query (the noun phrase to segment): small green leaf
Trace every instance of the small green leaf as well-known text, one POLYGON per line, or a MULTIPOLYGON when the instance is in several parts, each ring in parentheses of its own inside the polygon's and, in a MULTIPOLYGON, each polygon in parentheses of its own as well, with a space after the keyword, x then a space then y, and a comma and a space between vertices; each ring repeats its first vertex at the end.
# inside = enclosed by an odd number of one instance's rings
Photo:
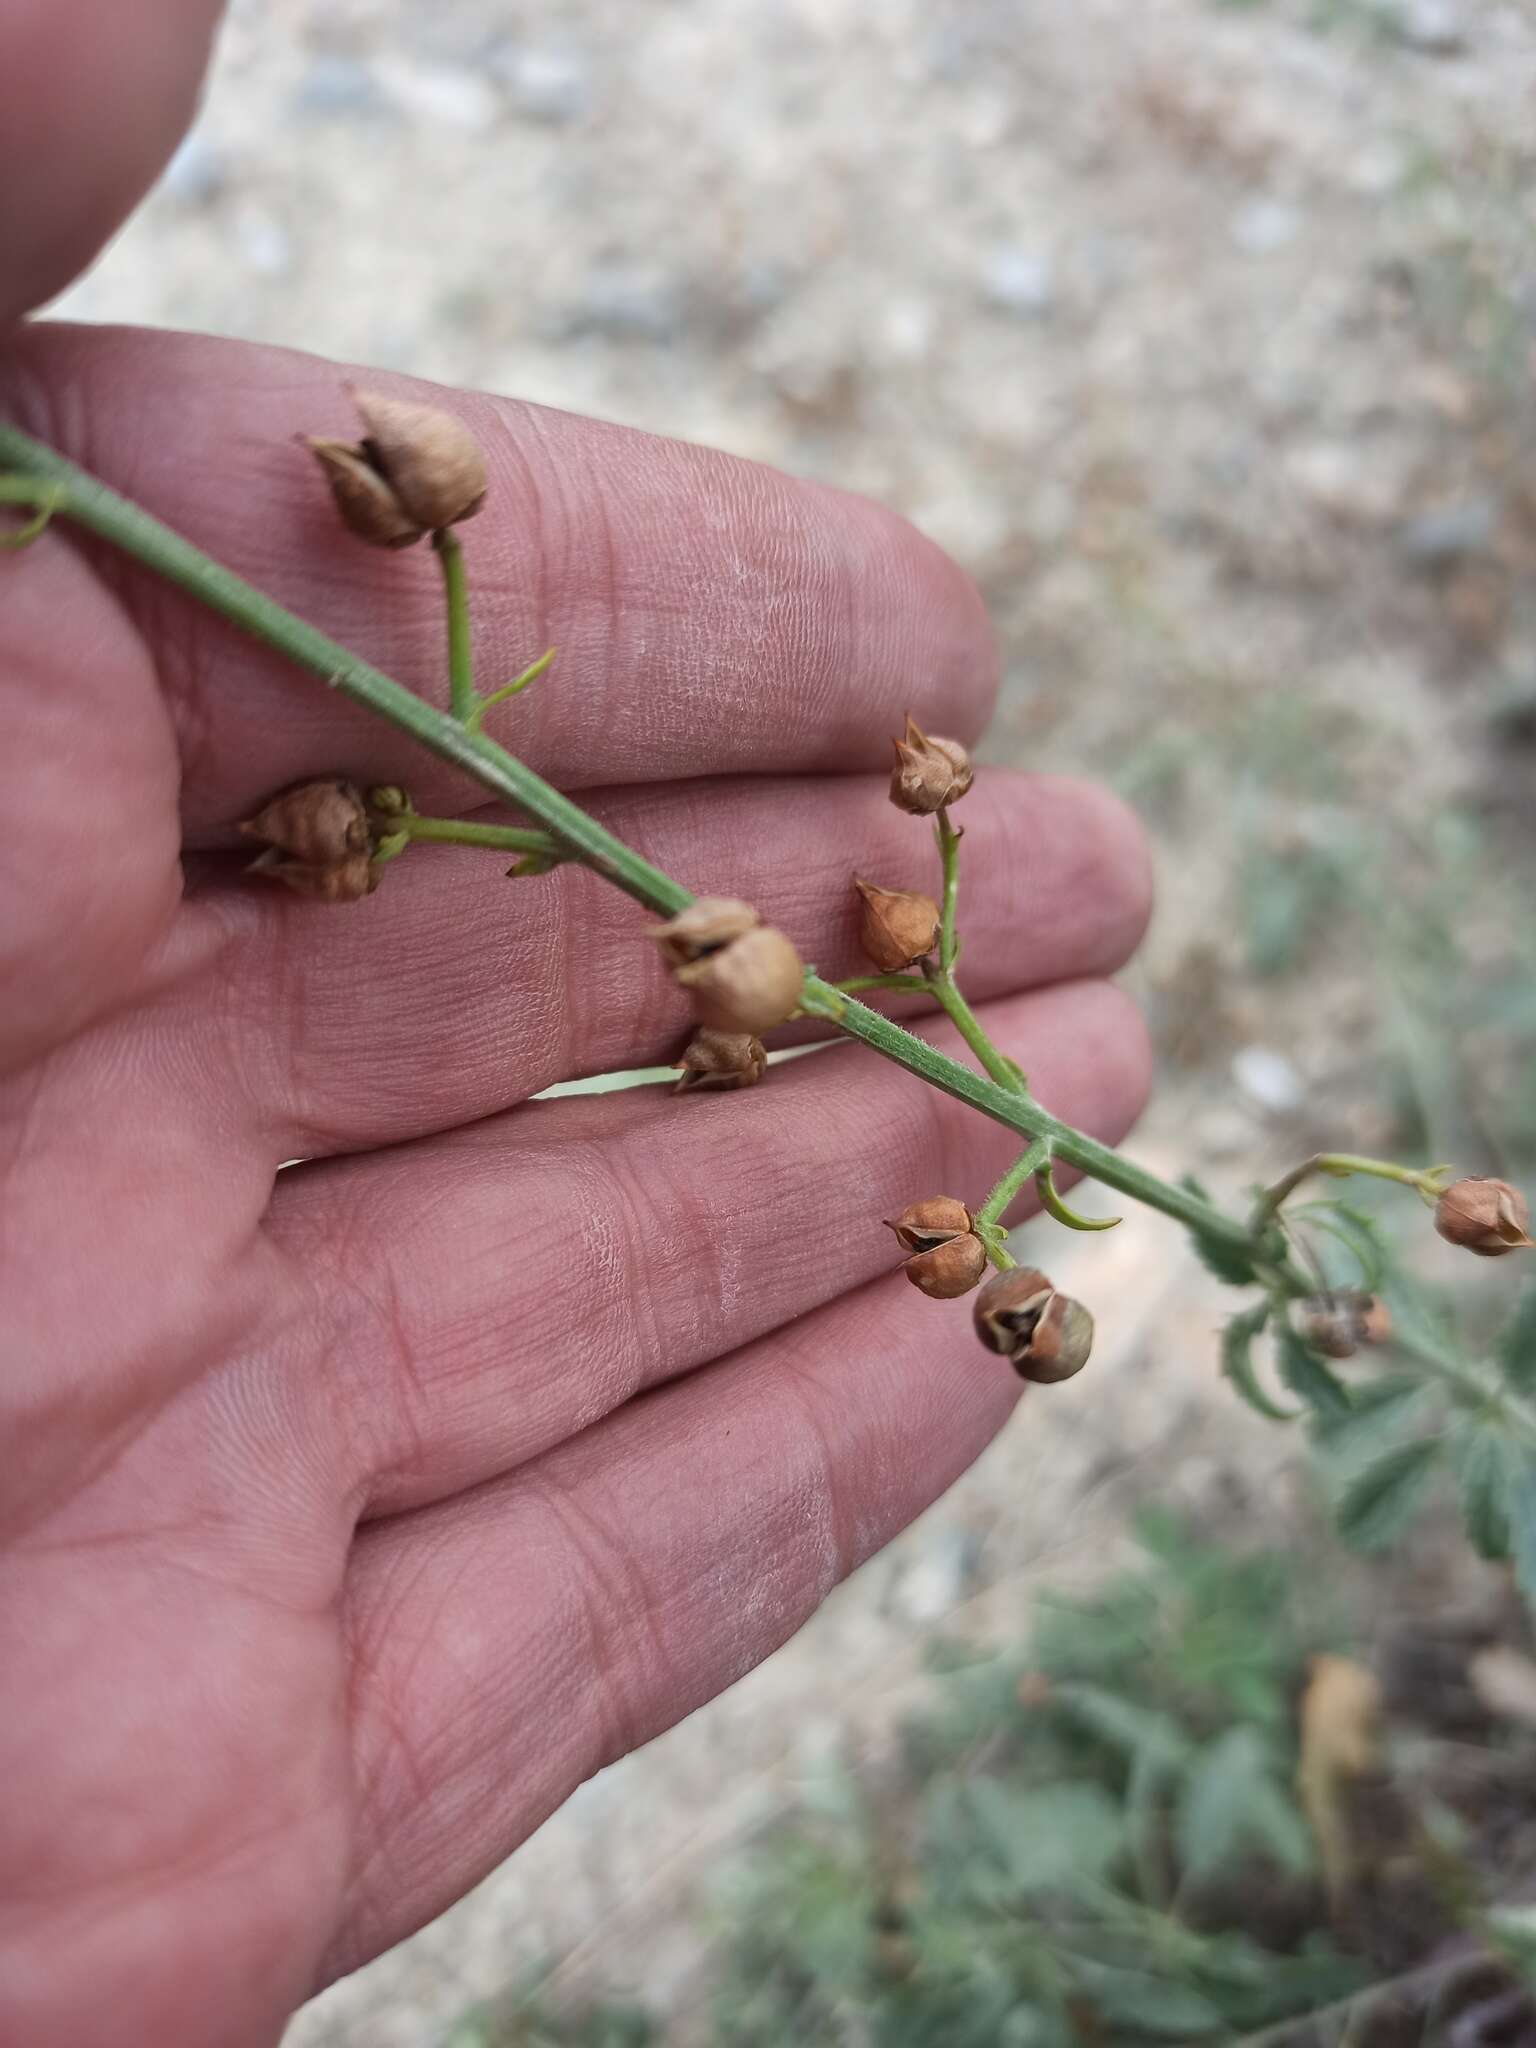
POLYGON ((1451 1447, 1463 1517, 1472 1546, 1485 1558, 1501 1561, 1509 1556, 1511 1540, 1510 1500, 1523 1472, 1519 1452, 1506 1434, 1493 1423, 1472 1423, 1457 1429, 1451 1447))
POLYGON ((1215 1739, 1199 1756, 1189 1772, 1177 1817, 1176 1842, 1184 1875, 1199 1882, 1213 1877, 1242 1851, 1259 1851, 1295 1874, 1306 1874, 1312 1863, 1310 1839, 1300 1815, 1277 1783, 1269 1750, 1258 1730, 1240 1724, 1215 1739))
POLYGON ((1420 1420, 1420 1410, 1427 1404, 1431 1390, 1424 1381, 1406 1375, 1395 1374, 1350 1385, 1350 1412, 1327 1420, 1319 1418, 1315 1426, 1317 1447, 1342 1464, 1368 1462, 1395 1443, 1410 1425, 1420 1420))
POLYGON ((1496 1345, 1496 1359, 1509 1383, 1522 1391, 1536 1390, 1536 1278, 1532 1278, 1522 1291, 1513 1313, 1501 1332, 1496 1345))
POLYGON ((1198 1882, 1209 1878, 1231 1861, 1242 1844, 1245 1832, 1245 1807, 1253 1781, 1264 1769, 1263 1743, 1254 1729, 1240 1726, 1229 1729, 1203 1750, 1190 1771, 1178 1809, 1175 1840, 1184 1875, 1198 1882))
POLYGON ((1307 1219, 1314 1230, 1321 1230, 1337 1240, 1350 1255, 1358 1269, 1358 1286, 1367 1293, 1375 1293, 1381 1287, 1389 1262, 1389 1253, 1373 1217, 1343 1201, 1319 1201, 1296 1206, 1286 1213, 1307 1219))
POLYGON ((1339 1533, 1351 1544, 1365 1551, 1381 1547, 1397 1536, 1419 1506, 1442 1447, 1437 1440, 1423 1439, 1399 1446, 1372 1464, 1346 1488, 1336 1508, 1339 1533))
POLYGON ((1223 1374, 1248 1405, 1267 1418, 1276 1421, 1294 1421, 1300 1411, 1285 1408, 1272 1401, 1260 1385, 1253 1356, 1253 1342, 1269 1319, 1270 1305, 1267 1301, 1230 1319, 1222 1332, 1221 1355, 1223 1374))
POLYGON ((1116 1227, 1123 1219, 1119 1216, 1104 1218, 1090 1218, 1072 1209, 1056 1190, 1051 1163, 1048 1159, 1035 1173, 1036 1190, 1042 1206, 1052 1218, 1065 1226, 1081 1232, 1100 1232, 1116 1227))
POLYGON ((1168 1770, 1182 1765, 1190 1753, 1191 1744, 1172 1717, 1096 1686, 1078 1683, 1057 1686, 1052 1694, 1053 1703, 1066 1710, 1084 1728, 1129 1757, 1139 1757, 1168 1770))
MULTIPOLYGON (((1245 1286, 1256 1284, 1257 1278, 1252 1259, 1247 1252, 1229 1244, 1224 1240, 1207 1236, 1191 1225, 1190 1236, 1194 1250, 1204 1266, 1219 1280, 1228 1285, 1245 1286)), ((1182 1176, 1179 1184, 1189 1192, 1208 1202, 1212 1199, 1201 1182, 1192 1173, 1182 1176)))
POLYGON ((1069 1783, 1019 1790, 1000 1779, 977 1778, 965 1786, 965 1804, 979 1840, 985 1844, 1020 1891, 1051 1892, 1101 1878, 1122 1850, 1125 1829, 1117 1803, 1102 1788, 1089 1782, 1069 1783))
POLYGON ((1393 1265, 1380 1291, 1391 1313, 1393 1347, 1438 1365, 1448 1358, 1458 1359, 1463 1355, 1453 1332, 1433 1305, 1425 1292, 1401 1265, 1393 1265))
POLYGON ((1277 1325, 1275 1333, 1279 1371, 1284 1384, 1317 1415, 1325 1419, 1340 1419, 1352 1413, 1353 1403, 1348 1390, 1319 1355, 1286 1324, 1277 1325))
POLYGON ((1185 2044, 1219 2035, 1231 2039, 1231 2031, 1219 2007, 1193 1986, 1149 1971, 1123 1967, 1078 1954, 1067 1964, 1098 2015, 1113 2024, 1116 2035, 1127 2026, 1141 2036, 1152 2035, 1185 2044))

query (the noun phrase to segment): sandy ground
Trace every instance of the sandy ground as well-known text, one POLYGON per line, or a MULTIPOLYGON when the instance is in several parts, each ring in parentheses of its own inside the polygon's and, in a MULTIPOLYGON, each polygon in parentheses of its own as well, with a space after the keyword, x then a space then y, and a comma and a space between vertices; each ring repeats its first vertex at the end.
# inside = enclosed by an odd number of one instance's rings
MULTIPOLYGON (((873 493, 903 510, 972 568, 992 603, 1009 664, 992 757, 1106 774, 1139 803, 1158 837, 1163 903, 1136 985, 1150 1007, 1168 1069, 1137 1149, 1165 1171, 1194 1165, 1233 1187, 1329 1138, 1367 1144, 1391 1125, 1378 1070, 1380 985, 1359 935, 1316 938, 1309 973, 1257 982, 1242 858, 1338 852, 1366 809, 1415 856, 1425 822, 1461 800, 1497 816, 1519 806, 1530 775, 1507 741, 1536 698, 1536 619, 1521 584, 1536 538, 1531 394, 1536 297, 1529 219, 1536 14, 1489 0, 881 0, 572 0, 560 9, 489 0, 239 0, 200 123, 142 216, 58 310, 269 339, 517 394, 695 438, 873 493)), ((293 2025, 289 2048, 389 2048, 439 2039, 468 2004, 551 1955, 570 1986, 604 1980, 686 2008, 699 1951, 694 1912, 713 1854, 748 1831, 830 1744, 879 1741, 928 1632, 957 1609, 971 1626, 1010 1626, 1040 1578, 1112 1562, 1128 1502, 1148 1492, 1251 1499, 1284 1485, 1282 1446, 1212 1385, 1216 1294, 1160 1223, 1051 1252, 1081 1268, 1108 1335, 1089 1392, 1036 1401, 967 1479, 762 1671, 663 1741, 589 1784, 519 1856, 431 1929, 319 2001, 293 2025)))

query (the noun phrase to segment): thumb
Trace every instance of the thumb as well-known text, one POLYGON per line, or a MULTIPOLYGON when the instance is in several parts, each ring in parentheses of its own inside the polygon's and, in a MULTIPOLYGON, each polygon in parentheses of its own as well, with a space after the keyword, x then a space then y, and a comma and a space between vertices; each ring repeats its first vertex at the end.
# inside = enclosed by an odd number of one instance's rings
POLYGON ((217 0, 18 0, 4 0, 0 8, 0 326, 56 295, 90 262, 153 182, 191 120, 220 10, 217 0))

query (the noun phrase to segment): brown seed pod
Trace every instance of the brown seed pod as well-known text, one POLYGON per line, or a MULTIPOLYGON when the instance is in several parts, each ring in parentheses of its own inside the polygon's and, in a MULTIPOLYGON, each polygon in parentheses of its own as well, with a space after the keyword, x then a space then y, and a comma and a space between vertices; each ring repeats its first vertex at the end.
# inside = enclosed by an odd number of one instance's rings
POLYGON ((1303 1341, 1326 1357, 1343 1360, 1354 1355, 1360 1346, 1384 1343, 1391 1336, 1391 1313, 1377 1296, 1358 1290, 1338 1289, 1305 1298, 1295 1303, 1291 1311, 1292 1326, 1303 1341))
POLYGON ((1435 1228, 1443 1238, 1480 1256, 1494 1257, 1534 1245, 1529 1233, 1530 1211, 1524 1195, 1509 1183, 1492 1177, 1472 1176, 1457 1180, 1440 1195, 1435 1212, 1435 1228))
POLYGON ((973 1227, 973 1219, 966 1205, 957 1198, 938 1196, 909 1203, 895 1218, 885 1219, 886 1226, 892 1230, 903 1250, 909 1254, 923 1252, 952 1237, 970 1233, 973 1227))
POLYGON ((715 952, 760 924, 757 910, 738 898, 700 897, 668 921, 650 928, 649 935, 660 947, 669 965, 678 968, 715 952))
POLYGON ((911 1283, 933 1299, 950 1299, 966 1293, 981 1280, 987 1265, 985 1246, 973 1232, 971 1215, 964 1204, 952 1197, 934 1197, 911 1203, 895 1218, 885 1220, 907 1256, 902 1269, 911 1283))
POLYGON ((1339 1291, 1309 1297, 1297 1302, 1291 1312, 1292 1326, 1306 1344, 1330 1359, 1345 1359, 1353 1356, 1358 1348, 1359 1338, 1358 1318, 1349 1296, 1339 1291))
POLYGON ((373 545, 397 548, 473 516, 482 506, 487 486, 485 463, 472 434, 453 414, 434 408, 361 390, 352 394, 366 433, 358 444, 307 436, 305 442, 322 467, 343 521, 355 535, 373 545))
POLYGON ((1016 1267, 993 1276, 982 1288, 974 1307, 974 1320, 978 1335, 988 1348, 1008 1358, 1022 1379, 1050 1384, 1073 1376, 1087 1362, 1092 1346, 1094 1320, 1083 1305, 1057 1292, 1050 1280, 1036 1269, 1016 1267))
POLYGON ((974 1235, 961 1235, 953 1238, 907 1260, 902 1269, 909 1281, 929 1298, 951 1300, 967 1293, 981 1281, 987 1269, 987 1254, 982 1241, 974 1235))
POLYGON ((937 903, 919 892, 887 889, 856 876, 853 883, 862 900, 860 942, 867 956, 883 974, 903 970, 933 951, 939 939, 941 917, 937 903))
POLYGON ((378 885, 381 871, 374 867, 367 852, 352 855, 343 861, 324 865, 313 865, 283 858, 275 849, 270 849, 251 864, 250 872, 267 874, 298 894, 319 901, 337 903, 358 901, 370 894, 378 885))
POLYGON ((674 969, 676 981, 690 992, 699 1024, 721 1032, 760 1034, 787 1020, 799 1005, 804 971, 792 942, 778 929, 755 924, 728 942, 674 969))
POLYGON ((316 437, 305 437, 305 443, 321 466, 342 521, 355 536, 372 545, 395 549, 408 546, 423 538, 424 528, 409 517, 388 482, 371 466, 364 452, 354 445, 316 437))
POLYGON ((1357 1318, 1357 1326, 1361 1342, 1371 1347, 1389 1342, 1393 1331, 1393 1320, 1387 1304, 1377 1295, 1361 1295, 1357 1318))
POLYGON ((968 754, 958 742, 925 734, 908 713, 904 739, 893 741, 895 756, 889 799, 899 808, 913 815, 929 815, 963 797, 972 785, 974 773, 968 754))
POLYGON ((334 777, 308 780, 281 792, 237 828, 243 833, 310 867, 342 862, 371 848, 367 811, 360 791, 349 780, 334 777))
POLYGON ((473 517, 483 506, 488 481, 483 455, 468 428, 456 416, 444 410, 367 391, 355 391, 352 398, 366 430, 361 452, 391 487, 406 516, 430 532, 473 517))
POLYGON ((766 1071, 767 1053, 759 1038, 747 1033, 728 1033, 702 1028, 695 1032, 680 1060, 681 1076, 672 1091, 676 1094, 733 1090, 756 1085, 766 1071))

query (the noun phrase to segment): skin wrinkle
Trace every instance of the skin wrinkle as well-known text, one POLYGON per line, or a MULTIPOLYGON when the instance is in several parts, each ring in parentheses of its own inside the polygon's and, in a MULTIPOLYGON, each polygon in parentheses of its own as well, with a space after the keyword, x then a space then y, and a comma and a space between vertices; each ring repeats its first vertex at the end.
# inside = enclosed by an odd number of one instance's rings
POLYGON ((634 1683, 647 1696, 687 1693, 658 1629, 651 1591, 622 1541, 609 1534, 561 1476, 557 1459, 520 1482, 520 1489, 554 1519, 574 1566, 575 1598, 587 1635, 589 1653, 580 1661, 592 1684, 586 1694, 593 1726, 585 1743, 591 1759, 581 1772, 582 1780, 647 1741, 650 1732, 643 1704, 627 1696, 624 1672, 639 1661, 634 1683), (648 1658, 635 1659, 637 1642, 648 1644, 648 1658), (593 1691, 600 1697, 596 1707, 589 1707, 593 1691))
MULTIPOLYGON (((366 1519, 389 1482, 424 1466, 433 1404, 417 1364, 416 1349, 391 1263, 367 1258, 370 1214, 378 1207, 372 1184, 352 1175, 352 1185, 333 1188, 324 1213, 325 1259, 301 1265, 310 1286, 314 1322, 332 1333, 329 1341, 312 1346, 315 1355, 367 1361, 364 1371, 332 1371, 322 1381, 326 1407, 337 1409, 346 1422, 337 1444, 346 1448, 335 1462, 344 1473, 357 1520, 366 1519), (387 1425, 381 1419, 380 1387, 388 1387, 387 1425)), ((454 1200, 451 1186, 435 1199, 419 1181, 413 1193, 417 1229, 426 1215, 454 1200)))
MULTIPOLYGON (((795 1337, 791 1331, 783 1356, 783 1385, 802 1424, 802 1442, 812 1455, 812 1473, 791 1491, 791 1503, 803 1510, 792 1515, 801 1544, 815 1546, 810 1554, 821 1558, 820 1568, 811 1576, 809 1596, 802 1605, 802 1619, 815 1610, 857 1561, 848 1540, 839 1474, 840 1468, 813 1394, 821 1390, 798 1357, 795 1337), (818 1524, 822 1525, 822 1542, 814 1544, 818 1524)), ((798 1456, 791 1461, 797 1467, 804 1461, 798 1456)))

